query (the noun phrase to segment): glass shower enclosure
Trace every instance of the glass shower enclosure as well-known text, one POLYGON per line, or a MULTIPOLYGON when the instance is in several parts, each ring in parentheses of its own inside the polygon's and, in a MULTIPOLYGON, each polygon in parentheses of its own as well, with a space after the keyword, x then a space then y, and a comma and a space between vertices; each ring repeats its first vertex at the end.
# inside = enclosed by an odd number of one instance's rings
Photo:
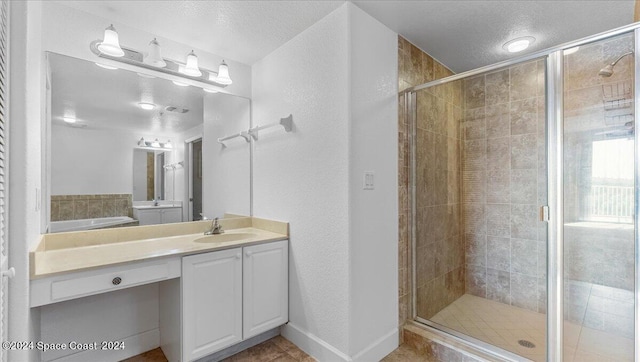
POLYGON ((453 76, 408 89, 405 106, 410 126, 410 190, 413 275, 413 319, 503 358, 560 361, 632 361, 637 358, 638 262, 638 137, 635 131, 637 48, 637 24, 512 61, 453 76))

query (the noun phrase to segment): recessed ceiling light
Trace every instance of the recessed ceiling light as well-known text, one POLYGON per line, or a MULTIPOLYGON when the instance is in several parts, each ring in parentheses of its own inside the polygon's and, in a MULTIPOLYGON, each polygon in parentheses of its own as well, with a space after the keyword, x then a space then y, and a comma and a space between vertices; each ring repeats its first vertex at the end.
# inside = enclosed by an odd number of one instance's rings
POLYGON ((96 62, 95 63, 96 65, 102 68, 110 70, 116 70, 119 68, 111 66, 103 64, 96 62))
POLYGON ((565 55, 569 55, 574 53, 578 51, 580 47, 578 46, 564 50, 563 54, 565 55))
POLYGON ((155 104, 143 102, 139 102, 141 103, 138 103, 139 107, 145 110, 151 110, 155 108, 155 104))
POLYGON ((76 119, 74 117, 70 117, 66 116, 64 118, 63 116, 63 121, 67 123, 72 124, 76 122, 76 119))
POLYGON ((513 53, 520 52, 528 48, 531 44, 535 42, 535 37, 525 36, 527 37, 521 37, 513 39, 503 44, 503 49, 507 50, 508 52, 513 53))
POLYGON ((172 81, 172 83, 178 86, 185 87, 190 85, 188 84, 176 81, 172 81))

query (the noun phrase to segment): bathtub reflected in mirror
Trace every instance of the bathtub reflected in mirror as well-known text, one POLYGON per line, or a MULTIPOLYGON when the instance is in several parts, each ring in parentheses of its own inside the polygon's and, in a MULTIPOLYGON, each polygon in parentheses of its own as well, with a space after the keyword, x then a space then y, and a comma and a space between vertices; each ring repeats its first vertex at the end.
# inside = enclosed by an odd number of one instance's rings
POLYGON ((121 69, 103 69, 92 62, 53 53, 46 53, 48 62, 47 86, 48 114, 47 156, 48 201, 44 206, 48 221, 46 231, 53 232, 200 220, 203 214, 210 218, 231 214, 250 215, 250 148, 248 143, 221 147, 216 138, 250 129, 250 99, 222 93, 207 93, 195 86, 181 87, 168 80, 121 69))

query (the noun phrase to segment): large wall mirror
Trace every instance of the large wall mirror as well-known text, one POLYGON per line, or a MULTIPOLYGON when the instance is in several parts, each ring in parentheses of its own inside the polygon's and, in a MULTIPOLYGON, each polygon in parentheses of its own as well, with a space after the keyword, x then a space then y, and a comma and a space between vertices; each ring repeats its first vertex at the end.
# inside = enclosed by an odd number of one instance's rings
POLYGON ((71 231, 200 220, 204 214, 208 218, 250 214, 250 146, 244 139, 222 145, 216 139, 250 129, 250 99, 223 93, 208 93, 201 88, 122 69, 106 69, 93 62, 47 52, 49 85, 47 92, 49 111, 47 177, 49 181, 47 211, 49 232, 71 231))

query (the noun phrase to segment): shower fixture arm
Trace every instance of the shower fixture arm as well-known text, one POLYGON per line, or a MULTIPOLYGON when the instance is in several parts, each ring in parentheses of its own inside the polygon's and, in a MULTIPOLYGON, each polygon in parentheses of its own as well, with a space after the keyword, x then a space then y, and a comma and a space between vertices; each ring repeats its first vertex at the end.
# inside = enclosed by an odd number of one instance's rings
POLYGON ((620 56, 614 61, 609 65, 612 66, 612 67, 616 65, 620 60, 626 56, 631 55, 635 54, 634 53, 633 51, 630 51, 620 56))

